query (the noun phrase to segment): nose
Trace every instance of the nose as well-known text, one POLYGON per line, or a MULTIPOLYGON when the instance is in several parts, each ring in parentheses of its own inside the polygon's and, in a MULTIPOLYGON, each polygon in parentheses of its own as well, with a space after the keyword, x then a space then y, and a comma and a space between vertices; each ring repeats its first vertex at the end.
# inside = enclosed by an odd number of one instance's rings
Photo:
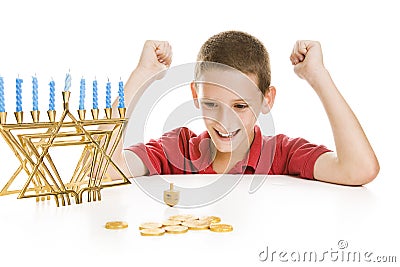
POLYGON ((234 125, 236 120, 237 120, 237 116, 234 112, 229 106, 222 104, 218 110, 215 118, 218 123, 227 131, 230 132, 228 131, 232 130, 232 126, 234 125))

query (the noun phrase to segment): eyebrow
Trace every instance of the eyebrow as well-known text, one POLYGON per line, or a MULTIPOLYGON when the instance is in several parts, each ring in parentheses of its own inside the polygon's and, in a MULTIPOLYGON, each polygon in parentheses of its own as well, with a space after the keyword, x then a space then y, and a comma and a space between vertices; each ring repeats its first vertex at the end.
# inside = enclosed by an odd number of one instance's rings
MULTIPOLYGON (((236 99, 232 100, 232 103, 242 102, 249 103, 253 103, 251 102, 255 99, 236 99)), ((214 101, 221 102, 221 100, 217 99, 206 98, 204 97, 199 97, 200 100, 210 101, 214 101)))
POLYGON ((248 102, 250 102, 254 99, 236 99, 232 101, 235 102, 239 102, 243 101, 248 102))
MULTIPOLYGON (((249 99, 239 98, 237 99, 232 100, 232 102, 238 102, 243 101, 248 102, 254 99, 249 99)), ((203 97, 199 97, 199 99, 212 100, 219 101, 221 101, 215 98, 203 97)))
MULTIPOLYGON (((245 99, 241 98, 239 99, 235 99, 231 102, 235 102, 244 101, 248 102, 253 100, 253 98, 249 99, 245 99)), ((205 97, 199 97, 199 99, 211 100, 215 100, 219 101, 218 99, 205 97)))

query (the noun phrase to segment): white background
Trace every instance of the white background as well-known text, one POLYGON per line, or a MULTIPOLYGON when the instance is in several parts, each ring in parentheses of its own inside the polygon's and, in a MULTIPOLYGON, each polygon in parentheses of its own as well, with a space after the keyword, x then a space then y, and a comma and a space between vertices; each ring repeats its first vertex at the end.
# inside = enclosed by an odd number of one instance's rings
POLYGON ((91 82, 95 76, 99 80, 101 108, 106 80, 109 76, 113 83, 113 95, 116 96, 116 85, 120 77, 125 81, 137 63, 145 39, 169 40, 174 50, 173 66, 195 61, 200 45, 212 35, 225 30, 235 29, 249 32, 263 41, 270 53, 272 69, 272 84, 277 87, 277 98, 272 112, 277 133, 284 133, 293 137, 300 136, 334 149, 334 144, 327 118, 317 96, 307 84, 296 76, 288 59, 294 42, 298 39, 313 39, 322 42, 325 63, 339 88, 358 117, 381 162, 381 174, 371 185, 381 185, 390 190, 397 181, 396 173, 398 144, 395 139, 399 135, 396 104, 399 100, 398 69, 400 41, 396 32, 400 21, 394 1, 200 1, 196 2, 166 1, 42 1, 2 1, 0 5, 0 75, 4 77, 6 89, 6 105, 9 120, 13 119, 11 112, 15 110, 15 76, 24 77, 23 92, 24 96, 23 103, 25 112, 31 110, 31 76, 37 73, 40 89, 40 108, 44 114, 48 106, 48 83, 52 76, 56 82, 56 108, 61 109, 60 93, 64 85, 65 74, 70 68, 72 76, 72 105, 78 106, 79 82, 82 75, 87 79, 88 87, 86 101, 87 107, 91 105, 91 82))
MULTIPOLYGON (((317 96, 308 85, 294 74, 289 58, 294 42, 299 39, 320 40, 323 49, 325 64, 337 85, 359 119, 380 161, 381 171, 378 177, 367 186, 374 193, 392 198, 394 213, 398 202, 391 194, 397 194, 399 184, 397 168, 400 160, 396 152, 400 150, 398 119, 399 113, 397 104, 400 99, 398 74, 400 62, 398 28, 400 20, 396 1, 224 1, 207 0, 195 1, 120 1, 52 1, 38 0, 34 1, 0 0, 0 75, 4 77, 6 89, 6 105, 9 121, 15 108, 15 79, 18 75, 24 79, 24 112, 31 110, 31 76, 36 73, 39 81, 40 99, 40 109, 45 113, 48 103, 48 83, 52 76, 56 82, 56 109, 61 109, 59 94, 63 88, 65 74, 70 69, 72 76, 73 103, 78 106, 79 80, 83 75, 89 84, 95 76, 103 88, 108 76, 113 83, 113 94, 116 95, 116 85, 120 77, 125 81, 137 63, 145 39, 169 40, 174 50, 173 65, 193 62, 202 43, 212 35, 224 30, 240 30, 248 32, 261 40, 270 52, 272 71, 272 83, 277 89, 276 103, 272 111, 277 133, 284 133, 293 137, 301 136, 313 142, 324 144, 334 150, 334 143, 327 118, 317 96)), ((4 169, 0 177, 1 181, 8 178, 10 174, 6 159, 13 156, 4 142, 0 140, 0 168, 4 169)), ((88 106, 91 102, 89 96, 85 101, 88 106)))

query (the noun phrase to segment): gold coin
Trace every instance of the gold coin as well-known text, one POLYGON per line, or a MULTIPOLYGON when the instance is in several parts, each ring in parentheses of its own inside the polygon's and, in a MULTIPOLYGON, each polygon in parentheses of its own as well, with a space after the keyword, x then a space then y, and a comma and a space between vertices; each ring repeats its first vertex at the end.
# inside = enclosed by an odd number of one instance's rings
POLYGON ((162 224, 161 223, 153 222, 145 222, 147 223, 143 223, 139 225, 139 230, 145 229, 149 229, 160 228, 162 227, 162 224))
POLYGON ((110 221, 112 222, 108 222, 105 224, 105 228, 108 229, 123 229, 128 227, 128 223, 121 221, 110 221))
POLYGON ((211 224, 209 220, 199 219, 196 219, 192 220, 188 220, 184 222, 193 223, 197 225, 206 225, 210 226, 210 224, 211 224))
POLYGON ((165 232, 165 230, 160 228, 146 228, 148 229, 144 229, 140 230, 140 234, 143 236, 160 236, 164 234, 165 232))
POLYGON ((214 216, 205 216, 199 219, 201 220, 205 220, 210 222, 210 224, 216 223, 220 223, 221 221, 220 217, 214 216))
POLYGON ((181 215, 174 215, 169 217, 169 220, 172 220, 183 221, 181 222, 185 221, 198 219, 199 218, 193 215, 187 214, 183 214, 181 215))
POLYGON ((165 226, 173 226, 180 225, 181 223, 181 221, 175 220, 164 220, 166 221, 162 222, 162 225, 165 226))
POLYGON ((214 232, 229 232, 233 231, 233 229, 232 225, 226 224, 211 224, 210 226, 210 230, 214 232))
POLYGON ((179 234, 186 233, 188 231, 188 227, 179 225, 175 225, 173 226, 168 226, 164 227, 165 231, 168 233, 175 234, 179 234))
POLYGON ((184 226, 186 226, 191 230, 204 230, 209 229, 210 225, 208 221, 193 220, 189 220, 189 221, 182 222, 183 227, 184 226))

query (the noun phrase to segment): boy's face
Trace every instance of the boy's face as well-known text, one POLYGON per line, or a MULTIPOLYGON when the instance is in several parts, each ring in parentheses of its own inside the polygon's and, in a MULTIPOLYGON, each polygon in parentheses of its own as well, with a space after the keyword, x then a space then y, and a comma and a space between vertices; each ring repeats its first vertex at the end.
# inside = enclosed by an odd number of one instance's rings
POLYGON ((254 126, 261 111, 266 114, 269 109, 266 99, 256 85, 257 81, 256 75, 245 75, 238 71, 233 71, 211 70, 205 72, 201 77, 201 82, 197 82, 197 89, 192 84, 192 91, 196 106, 201 109, 204 121, 208 132, 217 150, 224 153, 236 152, 243 153, 247 152, 254 138, 254 126))

